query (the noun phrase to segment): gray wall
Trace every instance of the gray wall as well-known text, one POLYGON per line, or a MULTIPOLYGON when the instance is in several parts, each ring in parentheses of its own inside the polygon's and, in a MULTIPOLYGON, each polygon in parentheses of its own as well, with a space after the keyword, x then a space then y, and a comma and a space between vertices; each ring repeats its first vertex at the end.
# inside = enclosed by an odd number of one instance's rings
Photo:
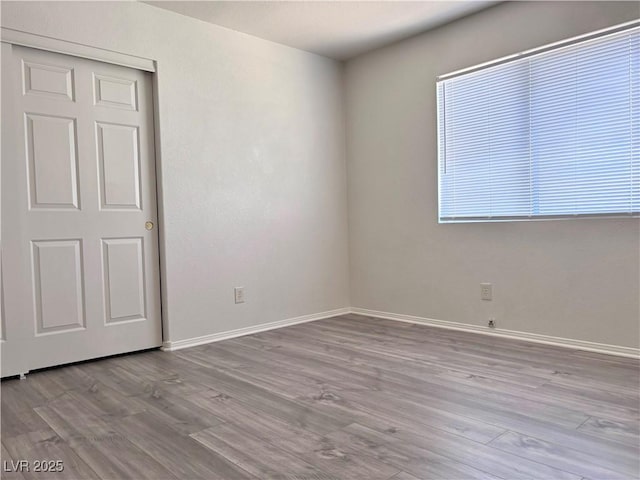
POLYGON ((1 2, 3 26, 157 60, 162 162, 160 170, 164 204, 165 253, 165 338, 175 341, 349 306, 346 173, 344 148, 342 68, 338 62, 263 40, 137 2, 1 2), (234 305, 233 286, 246 287, 246 304, 234 305))
POLYGON ((519 2, 503 3, 430 32, 366 54, 346 63, 346 75, 351 301, 353 307, 485 326, 489 317, 496 317, 499 328, 632 347, 639 346, 640 290, 640 221, 636 219, 611 219, 441 225, 437 224, 437 180, 435 76, 527 49, 640 17, 640 5, 636 2, 519 2), (494 283, 494 302, 481 302, 479 282, 494 283))

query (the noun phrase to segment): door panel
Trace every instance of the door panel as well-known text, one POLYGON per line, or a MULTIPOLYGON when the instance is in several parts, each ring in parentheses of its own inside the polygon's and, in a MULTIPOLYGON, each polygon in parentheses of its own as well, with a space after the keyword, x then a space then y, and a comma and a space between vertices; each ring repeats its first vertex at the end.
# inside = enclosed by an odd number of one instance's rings
POLYGON ((29 187, 31 208, 78 208, 78 198, 76 140, 75 119, 44 115, 26 114, 26 139, 29 176, 29 187))
POLYGON ((139 134, 137 126, 102 123, 97 123, 97 137, 98 149, 101 198, 101 209, 116 208, 129 208, 140 209, 141 205, 140 198, 139 151, 138 138, 139 134))
POLYGON ((28 62, 23 62, 24 72, 23 76, 24 80, 24 93, 28 95, 42 95, 65 100, 74 100, 73 79, 73 69, 70 67, 39 64, 28 62))
POLYGON ((130 238, 128 239, 111 239, 103 240, 106 304, 106 322, 111 323, 130 320, 145 319, 145 312, 144 279, 143 238, 130 238))
POLYGON ((135 80, 123 78, 108 77, 104 75, 94 74, 95 92, 95 104, 101 106, 116 108, 121 108, 127 110, 137 110, 137 84, 135 80))
POLYGON ((2 256, 3 276, 13 280, 5 286, 3 320, 2 377, 38 368, 159 346, 161 342, 158 245, 157 230, 145 230, 145 221, 156 222, 155 168, 150 73, 49 52, 2 44, 3 95, 2 100, 2 256))
POLYGON ((36 335, 52 333, 59 333, 85 327, 84 290, 82 278, 82 263, 81 240, 49 240, 32 242, 34 297, 36 317, 36 335))

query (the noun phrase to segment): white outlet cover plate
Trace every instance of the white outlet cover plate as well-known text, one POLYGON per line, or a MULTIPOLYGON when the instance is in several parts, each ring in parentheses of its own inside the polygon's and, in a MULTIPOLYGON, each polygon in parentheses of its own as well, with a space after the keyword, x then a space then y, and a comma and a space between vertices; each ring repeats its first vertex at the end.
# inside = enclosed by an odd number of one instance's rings
POLYGON ((234 296, 235 302, 236 304, 243 303, 244 303, 244 287, 235 287, 234 290, 234 296))
POLYGON ((481 299, 484 300, 488 300, 488 301, 492 300, 492 284, 490 283, 481 283, 481 299))

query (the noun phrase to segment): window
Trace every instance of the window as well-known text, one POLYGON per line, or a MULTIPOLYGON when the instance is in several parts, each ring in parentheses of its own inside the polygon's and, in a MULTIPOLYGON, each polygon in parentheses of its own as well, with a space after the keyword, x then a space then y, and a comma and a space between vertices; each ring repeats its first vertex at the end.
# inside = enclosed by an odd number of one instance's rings
POLYGON ((639 216, 640 210, 640 26, 634 22, 606 32, 600 32, 455 73, 440 77, 437 84, 438 116, 439 222, 491 221, 611 215, 639 216))

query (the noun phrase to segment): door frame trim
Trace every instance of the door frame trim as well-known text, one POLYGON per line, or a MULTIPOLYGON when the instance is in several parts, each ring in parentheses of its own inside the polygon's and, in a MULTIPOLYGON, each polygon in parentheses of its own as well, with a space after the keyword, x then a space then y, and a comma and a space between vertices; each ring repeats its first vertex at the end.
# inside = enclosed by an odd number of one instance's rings
MULTIPOLYGON (((153 120, 151 128, 153 134, 156 200, 156 220, 158 240, 158 251, 160 310, 160 322, 162 342, 170 341, 169 330, 166 282, 166 248, 164 222, 164 197, 162 177, 162 164, 159 107, 158 64, 156 60, 51 37, 32 33, 6 27, 0 27, 0 42, 8 44, 27 47, 122 66, 151 73, 152 95, 152 114, 153 120)), ((0 276, 2 271, 0 258, 0 276)), ((1 224, 1 210, 0 212, 0 226, 1 224)))
POLYGON ((156 72, 156 62, 151 59, 86 45, 78 43, 23 31, 5 27, 1 27, 1 38, 2 42, 64 54, 99 61, 150 72, 156 72))

